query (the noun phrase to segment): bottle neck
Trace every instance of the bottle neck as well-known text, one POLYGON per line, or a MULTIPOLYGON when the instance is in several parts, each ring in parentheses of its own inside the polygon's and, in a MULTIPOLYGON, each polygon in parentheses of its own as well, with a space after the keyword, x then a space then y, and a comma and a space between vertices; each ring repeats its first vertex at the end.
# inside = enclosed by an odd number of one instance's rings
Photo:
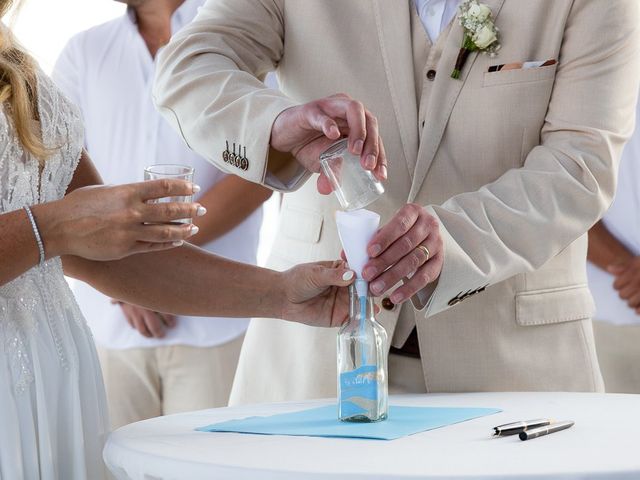
POLYGON ((364 280, 357 278, 353 285, 353 287, 358 297, 368 297, 369 295, 369 283, 364 280))
POLYGON ((373 298, 370 294, 368 288, 368 283, 361 280, 355 280, 357 282, 350 286, 349 293, 350 291, 350 320, 361 318, 363 311, 363 301, 365 309, 364 307, 365 318, 373 318, 374 310, 374 305, 373 298))

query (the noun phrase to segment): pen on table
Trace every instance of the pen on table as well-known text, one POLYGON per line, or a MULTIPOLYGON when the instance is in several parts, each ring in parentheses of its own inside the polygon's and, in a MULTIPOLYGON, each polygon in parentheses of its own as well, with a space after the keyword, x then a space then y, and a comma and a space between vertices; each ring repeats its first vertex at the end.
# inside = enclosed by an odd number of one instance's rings
POLYGON ((545 426, 540 427, 530 430, 521 432, 519 435, 520 440, 524 441, 536 438, 563 430, 567 429, 574 425, 574 421, 564 421, 545 426))
POLYGON ((548 419, 538 419, 534 420, 529 420, 510 423, 501 425, 494 427, 494 436, 506 436, 519 434, 522 432, 536 428, 548 425, 552 423, 552 421, 548 419))

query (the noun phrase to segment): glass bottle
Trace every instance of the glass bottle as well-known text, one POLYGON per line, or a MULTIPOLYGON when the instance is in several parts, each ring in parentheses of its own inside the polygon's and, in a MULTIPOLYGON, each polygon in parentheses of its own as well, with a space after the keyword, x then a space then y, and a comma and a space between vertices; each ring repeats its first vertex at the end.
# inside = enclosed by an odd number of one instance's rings
POLYGON ((387 419, 388 403, 387 364, 387 334, 384 328, 375 320, 373 300, 367 289, 357 289, 351 285, 350 290, 350 319, 338 332, 338 387, 339 417, 340 421, 359 422, 375 422, 387 419), (362 296, 358 296, 358 290, 368 292, 362 296))

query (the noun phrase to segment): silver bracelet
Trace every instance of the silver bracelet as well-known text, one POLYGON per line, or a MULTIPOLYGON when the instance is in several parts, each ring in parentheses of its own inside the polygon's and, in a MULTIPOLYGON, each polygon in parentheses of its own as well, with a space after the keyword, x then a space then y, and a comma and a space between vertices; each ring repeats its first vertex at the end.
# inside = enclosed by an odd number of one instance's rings
POLYGON ((24 209, 26 212, 32 227, 33 232, 38 246, 39 252, 39 266, 42 266, 45 262, 45 251, 43 242, 35 219, 31 210, 29 206, 25 206, 24 209))

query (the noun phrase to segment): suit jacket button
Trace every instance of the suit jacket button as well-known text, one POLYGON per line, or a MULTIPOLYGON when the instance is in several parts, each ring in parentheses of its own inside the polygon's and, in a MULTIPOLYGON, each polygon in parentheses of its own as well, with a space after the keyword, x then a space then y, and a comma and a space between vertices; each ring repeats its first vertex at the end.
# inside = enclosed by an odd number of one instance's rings
POLYGON ((387 297, 386 297, 382 300, 381 304, 384 310, 391 311, 395 308, 395 304, 387 297))
POLYGON ((428 80, 433 81, 435 80, 437 72, 434 70, 432 69, 427 72, 426 77, 428 80))

